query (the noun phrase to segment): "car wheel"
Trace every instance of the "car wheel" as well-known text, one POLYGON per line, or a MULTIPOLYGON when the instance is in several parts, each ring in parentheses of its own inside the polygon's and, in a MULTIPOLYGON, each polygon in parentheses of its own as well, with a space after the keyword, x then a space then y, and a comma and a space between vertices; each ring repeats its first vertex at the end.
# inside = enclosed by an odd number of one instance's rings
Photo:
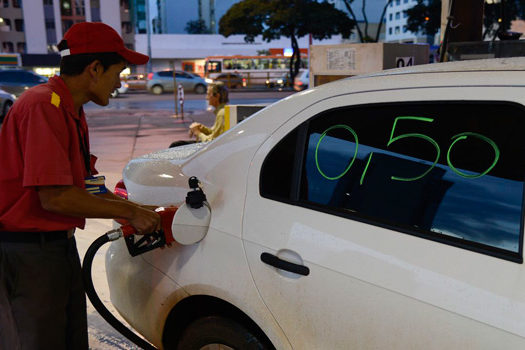
POLYGON ((200 84, 199 84, 195 87, 194 91, 198 94, 202 94, 206 93, 206 87, 204 85, 200 84))
POLYGON ((222 316, 207 316, 196 320, 189 324, 183 332, 177 345, 177 350, 203 350, 220 349, 224 350, 229 349, 258 349, 262 350, 269 349, 274 349, 272 346, 265 343, 254 333, 249 329, 233 320, 222 316))
POLYGON ((0 123, 2 123, 4 119, 11 107, 13 103, 12 101, 6 101, 3 108, 2 114, 0 116, 0 123))
POLYGON ((158 95, 162 94, 164 91, 163 87, 160 85, 154 85, 151 89, 152 93, 158 95))

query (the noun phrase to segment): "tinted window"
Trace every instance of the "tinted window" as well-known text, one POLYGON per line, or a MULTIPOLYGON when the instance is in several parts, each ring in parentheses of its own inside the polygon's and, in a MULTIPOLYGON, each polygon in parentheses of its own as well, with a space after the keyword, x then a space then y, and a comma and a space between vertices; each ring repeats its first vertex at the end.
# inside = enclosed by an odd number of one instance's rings
POLYGON ((157 74, 162 77, 172 77, 173 75, 173 71, 160 71, 162 72, 158 72, 157 74))
MULTIPOLYGON (((525 130, 525 114, 520 105, 501 103, 443 103, 395 104, 344 108, 328 111, 315 117, 298 129, 305 133, 304 141, 296 141, 302 148, 302 156, 278 160, 284 150, 280 144, 272 151, 265 162, 261 178, 261 194, 268 197, 279 198, 337 214, 462 246, 466 244, 487 253, 521 260, 521 228, 525 148, 525 140, 521 135, 525 130), (273 189, 265 177, 273 172, 266 166, 273 163, 274 172, 292 172, 300 166, 300 179, 286 179, 287 191, 278 186, 273 189), (292 162, 294 169, 287 169, 285 162, 292 162)), ((299 140, 293 133, 280 143, 285 146, 288 138, 299 140)))
POLYGON ((24 71, 4 71, 0 73, 0 81, 14 83, 40 83, 45 82, 45 78, 44 78, 32 73, 24 71))

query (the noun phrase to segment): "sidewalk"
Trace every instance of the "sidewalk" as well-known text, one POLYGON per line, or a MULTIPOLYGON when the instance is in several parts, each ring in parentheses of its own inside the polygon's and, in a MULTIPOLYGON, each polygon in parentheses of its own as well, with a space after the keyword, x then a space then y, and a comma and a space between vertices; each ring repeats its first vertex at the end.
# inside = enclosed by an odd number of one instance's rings
POLYGON ((156 151, 168 148, 171 142, 178 140, 189 140, 188 127, 194 121, 202 123, 209 126, 213 124, 215 116, 212 112, 204 111, 189 114, 185 112, 184 121, 179 117, 175 118, 173 112, 165 110, 154 111, 150 110, 102 110, 89 110, 86 115, 90 133, 90 139, 91 153, 99 157, 96 166, 99 173, 106 176, 106 183, 108 188, 113 190, 115 185, 122 177, 122 171, 128 162, 133 158, 156 151))

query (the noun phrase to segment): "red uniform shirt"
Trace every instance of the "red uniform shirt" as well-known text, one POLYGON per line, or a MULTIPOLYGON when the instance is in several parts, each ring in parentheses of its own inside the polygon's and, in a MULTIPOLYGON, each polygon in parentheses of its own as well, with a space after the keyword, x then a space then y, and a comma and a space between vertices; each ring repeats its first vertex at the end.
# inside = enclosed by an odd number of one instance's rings
MULTIPOLYGON (((66 230, 76 227, 83 228, 86 219, 52 213, 42 208, 37 191, 37 186, 60 185, 73 185, 84 188, 84 179, 87 173, 81 142, 89 146, 88 130, 83 109, 75 112, 72 96, 61 78, 55 76, 46 83, 30 89, 20 96, 11 109, 3 124, 0 135, 0 231, 47 231, 66 230)), ((94 165, 95 157, 91 156, 91 171, 95 174, 94 165)))

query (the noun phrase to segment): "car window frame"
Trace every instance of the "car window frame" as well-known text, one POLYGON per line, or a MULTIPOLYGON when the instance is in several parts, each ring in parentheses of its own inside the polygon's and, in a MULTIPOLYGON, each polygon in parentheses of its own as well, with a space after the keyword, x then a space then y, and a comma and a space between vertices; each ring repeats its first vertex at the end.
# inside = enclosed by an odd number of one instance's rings
POLYGON ((352 104, 325 109, 316 112, 291 129, 271 148, 262 162, 259 174, 259 195, 265 198, 288 204, 313 210, 324 213, 341 217, 397 232, 402 233, 443 244, 517 263, 523 265, 523 250, 525 219, 525 177, 522 182, 523 192, 521 207, 520 228, 518 242, 518 253, 473 241, 466 241, 455 237, 428 233, 429 232, 412 228, 408 229, 404 227, 362 216, 358 213, 345 212, 322 205, 305 202, 300 200, 301 182, 302 169, 306 160, 307 136, 310 122, 320 115, 332 110, 344 108, 359 108, 389 105, 416 104, 456 103, 475 104, 488 103, 511 104, 522 110, 525 115, 525 105, 516 101, 494 100, 451 100, 410 100, 398 102, 387 102, 352 104), (293 164, 289 198, 270 195, 263 192, 262 183, 263 170, 271 152, 286 138, 296 130, 298 134, 295 146, 295 155, 293 164))

